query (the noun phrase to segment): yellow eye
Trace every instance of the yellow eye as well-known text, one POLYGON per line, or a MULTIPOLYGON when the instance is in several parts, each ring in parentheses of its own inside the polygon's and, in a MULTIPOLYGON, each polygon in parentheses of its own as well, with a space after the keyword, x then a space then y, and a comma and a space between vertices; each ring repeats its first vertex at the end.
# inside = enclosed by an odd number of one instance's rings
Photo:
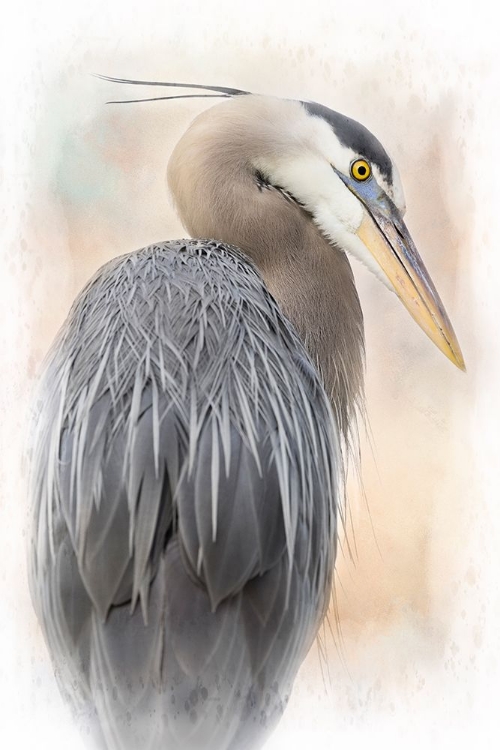
POLYGON ((371 168, 369 164, 366 160, 362 159, 358 159, 351 164, 351 173, 354 178, 359 181, 364 181, 370 177, 371 173, 371 168))

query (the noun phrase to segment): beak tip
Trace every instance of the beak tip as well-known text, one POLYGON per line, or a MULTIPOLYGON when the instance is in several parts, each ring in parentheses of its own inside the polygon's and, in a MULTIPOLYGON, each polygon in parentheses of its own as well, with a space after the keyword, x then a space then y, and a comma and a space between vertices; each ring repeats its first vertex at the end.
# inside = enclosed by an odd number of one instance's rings
POLYGON ((456 367, 463 372, 466 373, 467 371, 464 359, 461 351, 458 346, 451 348, 450 346, 449 358, 456 367))

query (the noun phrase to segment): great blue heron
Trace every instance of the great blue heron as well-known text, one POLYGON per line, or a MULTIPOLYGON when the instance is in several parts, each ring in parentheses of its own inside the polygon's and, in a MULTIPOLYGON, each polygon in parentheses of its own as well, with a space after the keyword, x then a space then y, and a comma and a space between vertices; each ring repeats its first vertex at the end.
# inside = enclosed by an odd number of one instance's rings
POLYGON ((255 95, 235 89, 194 86, 228 98, 197 117, 177 145, 168 164, 168 181, 184 226, 195 239, 163 242, 118 258, 102 267, 77 298, 48 358, 42 380, 33 451, 34 525, 31 574, 32 594, 63 691, 79 713, 86 713, 96 742, 103 747, 178 750, 240 750, 260 747, 285 707, 296 672, 317 633, 328 606, 335 556, 340 444, 345 441, 363 388, 363 322, 348 255, 359 259, 393 290, 437 346, 460 368, 464 362, 448 317, 402 220, 405 201, 397 169, 380 143, 360 124, 319 104, 255 95))

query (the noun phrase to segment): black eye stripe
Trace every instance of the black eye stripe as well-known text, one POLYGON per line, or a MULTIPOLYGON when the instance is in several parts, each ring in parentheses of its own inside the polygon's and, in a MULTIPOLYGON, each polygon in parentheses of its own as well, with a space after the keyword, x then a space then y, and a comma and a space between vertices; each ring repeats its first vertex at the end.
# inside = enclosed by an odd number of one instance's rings
POLYGON ((323 119, 330 125, 341 144, 351 149, 354 153, 363 154, 367 161, 378 166, 379 170, 389 184, 392 184, 392 163, 386 151, 376 137, 368 131, 366 127, 355 121, 318 103, 312 102, 302 102, 309 114, 323 119))

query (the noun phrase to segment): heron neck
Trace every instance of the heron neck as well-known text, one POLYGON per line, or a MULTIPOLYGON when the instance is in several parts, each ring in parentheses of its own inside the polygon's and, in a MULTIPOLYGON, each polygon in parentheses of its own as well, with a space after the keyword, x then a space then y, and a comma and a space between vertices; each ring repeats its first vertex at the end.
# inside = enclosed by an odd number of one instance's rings
POLYGON ((295 202, 278 189, 261 183, 255 174, 241 158, 241 148, 231 149, 231 142, 222 138, 219 149, 217 139, 189 139, 190 130, 175 149, 169 164, 168 179, 182 222, 192 236, 213 239, 237 246, 254 261, 267 287, 297 331, 321 376, 343 434, 347 435, 353 413, 362 400, 364 361, 363 319, 351 268, 345 253, 332 246, 321 233, 308 214, 295 202))
POLYGON ((362 403, 364 364, 364 337, 362 313, 350 266, 345 254, 332 247, 319 233, 314 232, 307 239, 307 244, 297 249, 293 262, 279 262, 259 267, 266 285, 296 329, 320 374, 342 432, 346 437, 355 409, 362 403))

